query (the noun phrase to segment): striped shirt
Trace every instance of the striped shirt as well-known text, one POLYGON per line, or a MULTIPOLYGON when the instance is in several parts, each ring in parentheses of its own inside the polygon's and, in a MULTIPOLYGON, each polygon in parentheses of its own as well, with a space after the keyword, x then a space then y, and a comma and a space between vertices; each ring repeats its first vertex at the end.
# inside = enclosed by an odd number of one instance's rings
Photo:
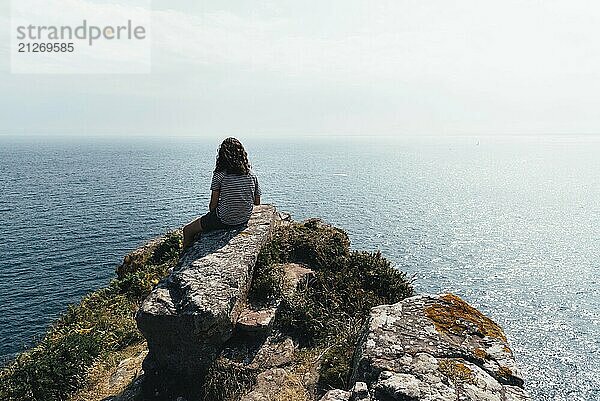
POLYGON ((261 195, 261 190, 257 178, 252 172, 247 175, 239 175, 229 174, 225 172, 214 172, 211 185, 211 191, 220 191, 219 199, 216 212, 222 223, 229 225, 237 225, 247 223, 252 213, 255 197, 261 195))

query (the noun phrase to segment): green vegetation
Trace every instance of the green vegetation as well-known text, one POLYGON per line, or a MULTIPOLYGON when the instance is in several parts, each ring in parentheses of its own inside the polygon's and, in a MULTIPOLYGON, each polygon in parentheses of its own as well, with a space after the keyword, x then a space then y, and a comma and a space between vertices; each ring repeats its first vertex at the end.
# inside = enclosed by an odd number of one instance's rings
POLYGON ((173 231, 157 242, 129 255, 119 270, 118 278, 112 281, 108 287, 95 292, 85 297, 79 305, 69 307, 68 311, 54 325, 40 343, 34 348, 21 354, 11 363, 0 372, 0 401, 19 401, 26 400, 37 401, 64 400, 85 384, 89 367, 96 361, 133 344, 140 343, 143 339, 136 326, 134 315, 140 303, 160 279, 166 275, 168 269, 176 265, 182 242, 181 234, 173 231))
POLYGON ((326 225, 317 220, 310 220, 304 223, 296 223, 276 229, 272 240, 262 249, 257 262, 250 298, 255 302, 268 302, 274 298, 283 297, 282 305, 275 324, 278 330, 293 337, 306 349, 320 349, 324 350, 320 372, 320 384, 321 389, 344 388, 348 385, 353 353, 362 327, 371 308, 377 305, 395 303, 413 295, 413 287, 405 274, 396 269, 379 253, 351 251, 347 235, 341 230, 326 225), (309 286, 290 297, 285 297, 281 290, 282 274, 278 266, 287 262, 303 263, 315 271, 315 277, 309 286))

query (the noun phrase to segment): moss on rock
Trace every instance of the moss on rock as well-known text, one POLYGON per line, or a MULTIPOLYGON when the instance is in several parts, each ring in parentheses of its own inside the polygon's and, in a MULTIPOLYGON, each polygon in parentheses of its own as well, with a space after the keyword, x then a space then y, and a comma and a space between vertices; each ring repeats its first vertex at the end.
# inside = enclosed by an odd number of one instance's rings
POLYGON ((428 318, 432 320, 438 332, 448 334, 463 334, 475 329, 481 335, 499 339, 505 342, 507 341, 505 334, 499 326, 489 318, 467 303, 455 295, 451 294, 446 294, 441 297, 445 304, 438 303, 428 307, 425 311, 428 318))

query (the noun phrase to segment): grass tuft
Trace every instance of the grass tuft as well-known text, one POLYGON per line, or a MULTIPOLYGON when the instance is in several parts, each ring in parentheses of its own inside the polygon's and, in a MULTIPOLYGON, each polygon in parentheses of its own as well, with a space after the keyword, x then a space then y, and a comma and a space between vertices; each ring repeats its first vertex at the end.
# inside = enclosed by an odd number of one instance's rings
POLYGON ((240 364, 223 359, 217 359, 210 368, 203 382, 201 400, 206 401, 218 401, 235 400, 252 388, 256 383, 257 372, 240 364))

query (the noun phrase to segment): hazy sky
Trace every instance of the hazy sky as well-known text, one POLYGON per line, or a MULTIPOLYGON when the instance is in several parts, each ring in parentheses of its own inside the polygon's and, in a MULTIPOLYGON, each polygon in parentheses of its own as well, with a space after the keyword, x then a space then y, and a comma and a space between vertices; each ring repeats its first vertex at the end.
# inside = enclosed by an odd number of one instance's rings
MULTIPOLYGON (((152 74, 145 75, 10 75, 9 33, 10 17, 9 1, 0 2, 0 134, 26 134, 31 133, 76 134, 245 135, 309 135, 504 134, 600 134, 600 2, 579 0, 539 1, 439 0, 390 1, 326 0, 312 1, 154 0, 152 19, 152 74)), ((65 13, 99 1, 63 0, 65 13)), ((115 7, 128 6, 127 1, 113 2, 115 7)))

